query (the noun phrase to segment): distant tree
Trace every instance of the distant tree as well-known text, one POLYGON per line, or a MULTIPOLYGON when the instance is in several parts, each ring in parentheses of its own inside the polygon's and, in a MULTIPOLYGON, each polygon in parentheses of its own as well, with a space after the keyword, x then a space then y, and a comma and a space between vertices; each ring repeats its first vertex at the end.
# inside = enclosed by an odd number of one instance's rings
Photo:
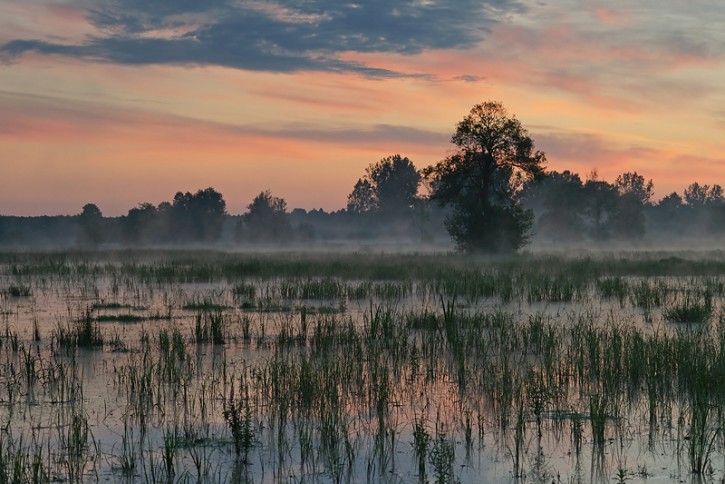
POLYGON ((650 212, 652 225, 662 235, 672 234, 674 230, 684 231, 687 224, 682 219, 684 206, 682 197, 676 192, 672 193, 662 198, 658 203, 654 205, 650 212))
POLYGON ((618 200, 618 192, 617 188, 604 180, 600 180, 595 169, 589 176, 584 185, 584 195, 586 200, 585 211, 590 236, 596 240, 607 240, 611 235, 611 218, 618 200))
POLYGON ((157 208, 151 203, 145 202, 129 210, 124 223, 124 232, 127 240, 132 243, 138 243, 143 244, 151 242, 155 239, 156 234, 154 230, 159 218, 157 208))
POLYGON ((627 172, 617 177, 614 184, 621 196, 622 195, 630 194, 642 205, 649 204, 654 191, 654 185, 652 180, 646 181, 644 177, 634 172, 627 172))
POLYGON ((288 237, 291 231, 291 227, 289 221, 287 211, 287 204, 284 199, 273 196, 270 190, 266 190, 257 195, 247 207, 249 212, 245 215, 245 223, 248 238, 253 241, 264 241, 285 242, 284 237, 288 237))
POLYGON ((686 204, 690 207, 699 207, 704 206, 707 201, 707 197, 709 186, 707 185, 701 185, 695 181, 687 187, 684 191, 684 197, 686 204))
POLYGON ((725 197, 723 193, 723 189, 720 185, 716 184, 712 186, 706 185, 701 185, 696 182, 688 186, 684 192, 684 196, 686 203, 685 210, 690 226, 691 232, 705 235, 714 233, 720 235, 725 229, 725 197))
POLYGON ((177 192, 171 204, 170 213, 173 225, 180 240, 212 242, 218 239, 221 233, 226 212, 226 203, 220 193, 210 187, 203 190, 199 190, 193 194, 189 192, 177 192))
POLYGON ((406 157, 396 154, 382 159, 378 162, 370 165, 366 171, 375 195, 375 199, 377 203, 377 208, 381 213, 393 215, 400 215, 413 208, 417 200, 417 194, 421 176, 411 161, 406 157))
POLYGON ((376 202, 375 192, 369 180, 361 178, 357 182, 348 198, 347 205, 347 210, 349 213, 356 214, 369 213, 375 210, 377 205, 376 202))
POLYGON ((99 244, 103 241, 103 218, 102 213, 98 206, 92 203, 88 203, 82 207, 82 210, 79 216, 79 244, 83 246, 95 246, 99 244))
POLYGON ((522 198, 526 206, 533 206, 540 213, 537 223, 537 235, 556 242, 581 239, 585 234, 584 213, 585 209, 583 183, 578 175, 567 170, 561 173, 553 171, 541 180, 535 180, 527 182, 522 193, 522 198))
POLYGON ((709 204, 721 203, 725 200, 722 187, 716 184, 711 187, 708 185, 701 185, 695 181, 684 190, 684 198, 687 205, 691 207, 702 207, 709 204))
POLYGON ((626 192, 619 194, 611 214, 610 225, 611 235, 617 238, 631 240, 640 239, 644 237, 646 230, 646 222, 644 210, 645 206, 635 192, 626 192))
POLYGON ((646 231, 645 208, 650 206, 650 201, 654 191, 654 185, 651 179, 648 181, 636 172, 626 172, 616 178, 614 185, 619 196, 613 207, 610 224, 612 232, 615 237, 632 240, 642 238, 646 231))
POLYGON ((663 209, 663 210, 674 211, 680 210, 683 204, 683 200, 681 196, 676 192, 672 192, 672 193, 664 197, 658 202, 657 206, 663 209))
POLYGON ((397 217, 410 212, 415 206, 418 200, 417 192, 422 177, 409 158, 396 154, 384 158, 379 161, 368 166, 364 177, 358 180, 352 192, 348 197, 348 212, 356 214, 365 213, 377 213, 381 215, 397 217))
POLYGON ((533 141, 517 119, 509 115, 501 103, 489 101, 473 107, 470 112, 457 126, 451 141, 457 148, 456 153, 423 171, 430 180, 432 191, 430 198, 451 209, 446 220, 446 228, 460 250, 468 252, 505 252, 518 249, 528 241, 528 232, 532 226, 533 213, 523 208, 517 196, 518 191, 524 179, 543 176, 545 154, 535 150, 533 141))

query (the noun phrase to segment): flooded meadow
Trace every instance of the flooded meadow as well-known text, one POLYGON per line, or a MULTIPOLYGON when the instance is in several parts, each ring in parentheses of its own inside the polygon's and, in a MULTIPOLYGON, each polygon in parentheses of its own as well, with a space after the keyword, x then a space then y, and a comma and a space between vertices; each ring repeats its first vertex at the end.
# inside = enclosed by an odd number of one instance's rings
POLYGON ((725 254, 721 252, 666 252, 531 254, 494 258, 440 254, 306 253, 247 254, 171 251, 0 253, 0 482, 401 482, 450 483, 721 482, 725 477, 725 319, 725 254))

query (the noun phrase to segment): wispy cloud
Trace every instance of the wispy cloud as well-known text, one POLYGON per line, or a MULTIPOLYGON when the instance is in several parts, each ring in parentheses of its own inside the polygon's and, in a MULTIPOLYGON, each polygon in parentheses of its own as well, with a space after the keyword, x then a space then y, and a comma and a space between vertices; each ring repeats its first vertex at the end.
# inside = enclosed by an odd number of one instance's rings
POLYGON ((451 134, 402 125, 380 124, 360 126, 353 125, 332 127, 312 124, 278 123, 274 125, 244 124, 234 124, 191 118, 136 109, 108 109, 105 105, 89 102, 66 100, 50 96, 27 95, 0 90, 0 102, 5 108, 0 113, 0 140, 5 136, 15 139, 28 138, 39 142, 42 138, 56 140, 71 137, 82 138, 92 132, 97 135, 101 132, 111 133, 137 126, 154 127, 150 131, 160 138, 167 137, 170 143, 179 138, 178 133, 196 133, 199 138, 215 136, 268 139, 268 151, 277 143, 291 140, 325 144, 370 147, 394 144, 401 146, 447 147, 451 134))

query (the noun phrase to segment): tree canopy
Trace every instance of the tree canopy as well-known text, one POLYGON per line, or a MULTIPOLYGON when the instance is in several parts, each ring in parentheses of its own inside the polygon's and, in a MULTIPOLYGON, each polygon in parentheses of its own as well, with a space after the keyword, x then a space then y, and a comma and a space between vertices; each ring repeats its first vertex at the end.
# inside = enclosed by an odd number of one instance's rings
POLYGON ((457 149, 452 155, 425 170, 426 177, 431 181, 432 191, 431 197, 442 205, 450 208, 450 213, 446 220, 446 227, 459 248, 468 252, 505 252, 517 249, 526 243, 533 215, 522 207, 517 195, 524 180, 543 176, 546 159, 544 153, 534 149, 534 143, 519 121, 508 113, 500 102, 489 101, 474 106, 457 126, 451 140, 457 149))
POLYGON ((287 211, 287 204, 285 200, 279 197, 273 196, 270 190, 265 190, 258 194, 247 207, 249 212, 245 215, 245 225, 248 232, 249 239, 253 241, 278 241, 289 234, 290 228, 287 211))
POLYGON ((368 166, 364 177, 358 180, 348 198, 347 210, 351 213, 376 213, 387 216, 398 217, 404 215, 414 207, 418 200, 417 194, 421 179, 420 174, 410 159, 396 154, 383 158, 379 161, 368 166))

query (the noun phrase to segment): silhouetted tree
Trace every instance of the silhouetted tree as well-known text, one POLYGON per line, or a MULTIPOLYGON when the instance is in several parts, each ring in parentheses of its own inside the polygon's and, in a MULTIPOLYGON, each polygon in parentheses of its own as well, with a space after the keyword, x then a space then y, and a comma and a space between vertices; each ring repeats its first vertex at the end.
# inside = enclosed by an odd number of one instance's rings
POLYGON ((170 213, 173 227, 177 232, 177 239, 181 240, 202 241, 209 242, 217 240, 220 236, 226 211, 226 203, 221 194, 210 187, 203 190, 199 190, 194 194, 187 192, 177 192, 171 204, 170 213))
POLYGON ((611 235, 611 217, 618 198, 618 192, 616 187, 604 180, 600 180, 595 169, 590 175, 584 185, 584 195, 586 200, 585 211, 590 236, 596 240, 607 240, 611 235))
POLYGON ((79 244, 83 246, 95 246, 101 243, 103 239, 103 218, 102 213, 98 206, 92 203, 88 203, 82 207, 82 211, 79 216, 79 244))
POLYGON ((291 231, 291 227, 288 219, 287 208, 287 204, 284 199, 273 196, 270 190, 266 190, 257 195, 247 207, 249 212, 245 215, 245 224, 249 239, 253 241, 263 241, 286 242, 285 238, 289 236, 291 231))
POLYGON ((389 217, 398 217, 408 214, 415 206, 418 200, 417 192, 422 177, 411 161, 406 157, 396 154, 369 165, 366 169, 366 175, 357 182, 352 192, 348 197, 348 212, 353 214, 370 213, 374 212, 389 217))
POLYGON ((684 199, 688 206, 693 207, 702 207, 709 204, 720 203, 724 200, 722 187, 716 184, 711 187, 708 185, 701 185, 695 181, 684 190, 684 199))
POLYGON ((348 197, 347 206, 347 212, 354 214, 359 214, 372 212, 376 207, 376 202, 374 190, 370 182, 367 178, 364 179, 360 178, 356 183, 352 192, 348 197))
POLYGON ((705 231, 719 233, 725 230, 723 224, 725 221, 725 198, 723 194, 723 188, 716 184, 712 186, 704 185, 694 182, 687 187, 684 191, 684 197, 686 204, 684 211, 687 215, 687 219, 689 223, 691 232, 696 233, 705 231))
POLYGON ((412 162, 406 157, 396 154, 382 159, 378 162, 370 165, 366 171, 374 192, 377 208, 381 213, 389 215, 401 215, 413 208, 417 200, 417 193, 421 177, 412 162))
POLYGON ((644 177, 635 172, 627 172, 619 175, 615 181, 615 186, 620 194, 621 195, 630 194, 638 200, 641 205, 649 204, 654 191, 654 185, 652 180, 646 181, 644 177))
POLYGON ((629 239, 643 239, 646 229, 645 224, 645 208, 649 206, 654 189, 653 180, 645 181, 644 177, 634 172, 627 172, 617 177, 614 185, 619 196, 613 207, 610 224, 614 237, 629 239))
POLYGON ((137 243, 144 244, 155 241, 156 235, 156 228, 159 217, 157 209, 152 203, 145 202, 129 210, 124 223, 124 232, 127 240, 132 243, 137 243))
POLYGON ((426 176, 431 179, 432 199, 451 209, 446 221, 446 227, 459 249, 469 252, 495 252, 516 250, 527 242, 533 216, 531 212, 523 208, 518 199, 517 192, 525 178, 542 177, 546 155, 539 151, 534 151, 533 141, 517 119, 509 115, 501 103, 489 101, 473 107, 469 114, 458 124, 452 140, 459 151, 424 171, 426 176))
POLYGON ((561 173, 554 171, 549 173, 541 180, 535 180, 527 182, 522 193, 522 198, 524 205, 540 213, 536 226, 537 235, 555 242, 581 239, 585 233, 584 213, 585 209, 583 183, 578 175, 567 170, 561 173))
POLYGON ((651 224, 660 236, 668 234, 675 230, 683 231, 685 227, 682 219, 684 206, 682 197, 676 192, 672 193, 662 198, 650 211, 651 224))

